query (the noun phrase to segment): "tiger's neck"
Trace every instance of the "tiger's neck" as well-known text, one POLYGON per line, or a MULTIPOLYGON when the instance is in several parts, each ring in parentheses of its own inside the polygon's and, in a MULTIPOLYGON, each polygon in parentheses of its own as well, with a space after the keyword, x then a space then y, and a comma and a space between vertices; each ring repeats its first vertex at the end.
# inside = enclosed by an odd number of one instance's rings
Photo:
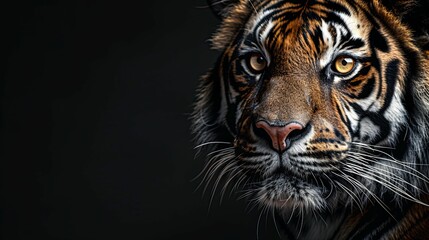
POLYGON ((338 234, 339 228, 340 230, 349 212, 345 210, 339 210, 329 214, 323 214, 319 215, 315 213, 310 213, 302 215, 298 214, 298 216, 288 217, 286 213, 283 218, 285 224, 284 227, 284 232, 286 236, 286 239, 292 240, 297 239, 308 240, 313 239, 326 240, 331 239, 338 234))
MULTIPOLYGON (((311 214, 304 215, 304 218, 296 216, 290 219, 285 216, 283 219, 286 219, 285 230, 286 239, 294 240, 295 239, 305 240, 316 239, 324 240, 333 239, 337 240, 366 239, 369 237, 372 239, 424 239, 427 235, 427 229, 429 229, 429 208, 423 205, 416 203, 409 203, 404 205, 400 208, 396 206, 390 206, 388 211, 379 205, 375 205, 369 204, 365 209, 352 212, 348 209, 338 209, 332 213, 323 215, 311 214), (404 229, 410 231, 405 231, 409 236, 399 235, 397 234, 404 231, 404 229)), ((425 196, 425 202, 429 202, 429 196, 425 196)))

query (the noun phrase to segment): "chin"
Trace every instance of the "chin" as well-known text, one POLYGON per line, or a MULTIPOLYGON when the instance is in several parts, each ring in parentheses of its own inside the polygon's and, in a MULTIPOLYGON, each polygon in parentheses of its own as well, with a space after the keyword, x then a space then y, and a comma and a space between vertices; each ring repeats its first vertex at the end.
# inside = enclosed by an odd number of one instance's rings
POLYGON ((276 173, 260 181, 258 185, 253 190, 259 203, 267 207, 274 208, 282 212, 293 211, 322 211, 328 209, 328 202, 335 202, 336 197, 327 185, 324 184, 319 186, 316 184, 322 184, 322 180, 318 181, 312 178, 312 181, 304 179, 298 176, 294 176, 290 171, 285 171, 281 173, 276 173))

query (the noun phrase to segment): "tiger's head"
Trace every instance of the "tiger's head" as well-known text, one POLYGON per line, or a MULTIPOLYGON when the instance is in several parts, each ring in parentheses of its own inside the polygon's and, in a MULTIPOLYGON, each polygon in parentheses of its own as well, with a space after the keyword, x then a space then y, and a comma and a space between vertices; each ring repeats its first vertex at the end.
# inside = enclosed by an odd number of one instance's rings
POLYGON ((202 80, 194 107, 193 128, 199 146, 212 146, 207 167, 208 173, 227 178, 226 184, 233 182, 244 187, 247 195, 256 199, 264 205, 273 206, 286 211, 298 208, 308 210, 327 210, 335 206, 364 205, 368 200, 400 202, 404 200, 418 201, 427 179, 424 175, 427 151, 428 109, 428 78, 426 58, 417 37, 403 21, 407 9, 411 5, 411 1, 353 0, 232 0, 228 1, 209 1, 213 9, 223 21, 212 39, 213 47, 222 52, 215 66, 202 80))

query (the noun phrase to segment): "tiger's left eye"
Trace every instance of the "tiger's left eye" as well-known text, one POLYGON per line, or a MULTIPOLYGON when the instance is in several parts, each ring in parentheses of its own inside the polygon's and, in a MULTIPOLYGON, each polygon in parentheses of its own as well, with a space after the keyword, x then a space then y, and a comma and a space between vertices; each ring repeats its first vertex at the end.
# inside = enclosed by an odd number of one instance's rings
POLYGON ((334 63, 333 68, 334 71, 341 74, 347 74, 349 73, 353 70, 356 63, 355 59, 351 58, 353 57, 345 56, 339 56, 341 57, 337 57, 334 63))
POLYGON ((251 53, 247 58, 246 62, 249 69, 252 73, 257 74, 258 74, 264 71, 266 68, 268 64, 266 60, 261 53, 251 53))

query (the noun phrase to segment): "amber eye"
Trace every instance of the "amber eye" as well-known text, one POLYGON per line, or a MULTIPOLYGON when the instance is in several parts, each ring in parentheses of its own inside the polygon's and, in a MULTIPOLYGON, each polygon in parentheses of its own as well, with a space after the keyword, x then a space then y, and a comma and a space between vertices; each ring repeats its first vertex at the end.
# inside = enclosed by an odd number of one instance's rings
POLYGON ((356 63, 354 58, 347 56, 339 56, 341 57, 337 57, 334 63, 333 68, 334 71, 341 74, 347 74, 351 72, 353 70, 356 63))
POLYGON ((265 70, 265 69, 267 66, 268 65, 266 59, 259 53, 251 53, 247 58, 247 65, 250 71, 252 71, 252 73, 258 74, 265 70))

